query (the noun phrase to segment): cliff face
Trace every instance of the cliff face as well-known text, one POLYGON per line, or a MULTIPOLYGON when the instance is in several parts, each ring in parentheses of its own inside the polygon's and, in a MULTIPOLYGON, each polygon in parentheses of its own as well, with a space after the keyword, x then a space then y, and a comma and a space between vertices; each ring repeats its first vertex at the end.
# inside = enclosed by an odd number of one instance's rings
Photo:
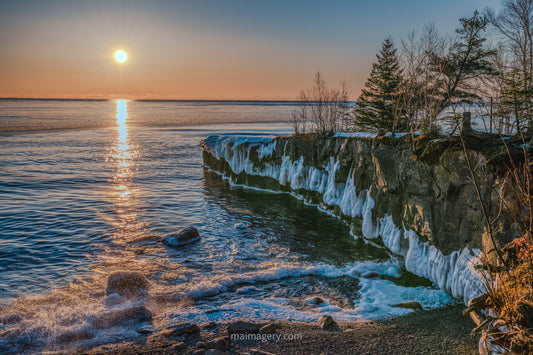
MULTIPOLYGON (((428 277, 456 296, 462 295, 467 299, 481 293, 482 283, 472 269, 472 254, 492 249, 492 244, 483 238, 486 225, 476 191, 466 164, 464 152, 459 146, 437 149, 428 144, 422 152, 413 149, 408 139, 386 137, 380 138, 333 138, 315 139, 288 137, 223 137, 213 136, 201 142, 205 165, 231 178, 234 183, 269 189, 290 191, 333 212, 350 225, 354 233, 369 238, 381 237, 383 244, 396 254, 405 256, 407 269, 421 276, 428 277), (459 271, 459 267, 469 269, 468 274, 459 271)), ((469 151, 472 164, 485 173, 479 181, 481 195, 492 215, 497 213, 497 197, 493 187, 498 181, 487 166, 485 157, 479 152, 469 151)), ((509 224, 502 218, 496 228, 504 230, 509 224)))

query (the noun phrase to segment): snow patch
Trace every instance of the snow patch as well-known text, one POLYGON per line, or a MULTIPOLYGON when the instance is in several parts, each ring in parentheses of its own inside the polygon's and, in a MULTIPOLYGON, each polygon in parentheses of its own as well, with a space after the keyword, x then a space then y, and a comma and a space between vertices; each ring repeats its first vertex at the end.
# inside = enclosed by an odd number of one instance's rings
POLYGON ((359 138, 373 138, 377 137, 377 133, 365 132, 338 132, 332 137, 352 138, 356 137, 359 138))

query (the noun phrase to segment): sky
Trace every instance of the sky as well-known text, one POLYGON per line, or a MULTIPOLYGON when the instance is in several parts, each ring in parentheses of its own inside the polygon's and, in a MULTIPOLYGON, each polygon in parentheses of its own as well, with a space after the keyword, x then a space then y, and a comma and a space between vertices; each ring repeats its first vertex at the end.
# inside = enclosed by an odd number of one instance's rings
POLYGON ((385 38, 392 37, 396 45, 412 31, 420 32, 425 24, 434 22, 441 33, 452 33, 457 26, 459 18, 471 16, 475 9, 498 8, 501 0, 262 0, 154 0, 148 1, 126 0, 11 0, 0 0, 0 97, 139 99, 233 99, 254 100, 259 99, 290 100, 297 99, 300 90, 310 86, 315 72, 319 70, 332 87, 344 80, 352 89, 352 96, 357 97, 371 69, 371 65, 385 38), (115 62, 113 55, 119 48, 129 53, 126 63, 115 62))

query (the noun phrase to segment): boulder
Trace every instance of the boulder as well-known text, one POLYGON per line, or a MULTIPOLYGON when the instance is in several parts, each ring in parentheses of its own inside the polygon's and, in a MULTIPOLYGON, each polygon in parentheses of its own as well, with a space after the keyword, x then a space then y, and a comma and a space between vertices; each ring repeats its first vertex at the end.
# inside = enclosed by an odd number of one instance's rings
POLYGON ((414 301, 410 302, 401 303, 397 304, 391 306, 396 307, 397 307, 401 308, 419 310, 423 310, 423 309, 422 305, 418 302, 414 301))
POLYGON ((93 323, 96 328, 103 329, 107 329, 116 326, 120 325, 127 322, 133 322, 137 323, 151 321, 152 319, 152 314, 146 307, 142 306, 138 306, 130 308, 113 312, 106 312, 101 314, 94 317, 93 323))
POLYGON ((116 292, 120 296, 128 298, 146 295, 149 287, 149 282, 141 273, 137 272, 115 272, 109 275, 107 281, 106 293, 108 296, 116 292))
POLYGON ((201 236, 198 230, 194 226, 189 226, 178 231, 174 233, 169 234, 163 238, 162 242, 166 245, 172 247, 178 247, 200 240, 201 236))
POLYGON ((227 330, 228 334, 237 334, 244 333, 253 334, 257 334, 259 331, 265 324, 258 323, 254 323, 242 321, 235 321, 227 326, 227 330))
POLYGON ((164 332, 164 335, 168 337, 176 337, 184 335, 190 335, 199 333, 200 331, 199 327, 197 325, 190 323, 179 323, 167 328, 164 332))
POLYGON ((337 323, 336 323, 330 315, 324 315, 319 318, 318 323, 318 324, 322 330, 331 331, 339 331, 341 330, 337 323))

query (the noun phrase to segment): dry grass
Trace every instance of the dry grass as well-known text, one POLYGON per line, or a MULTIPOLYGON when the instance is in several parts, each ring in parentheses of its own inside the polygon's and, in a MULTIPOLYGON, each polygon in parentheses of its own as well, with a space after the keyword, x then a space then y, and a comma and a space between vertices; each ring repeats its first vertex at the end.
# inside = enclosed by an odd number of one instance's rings
POLYGON ((516 239, 501 250, 506 262, 506 268, 498 268, 491 266, 486 267, 489 271, 486 283, 488 292, 484 295, 471 301, 465 313, 484 310, 486 315, 480 317, 476 330, 484 330, 490 335, 491 343, 505 347, 514 353, 533 353, 533 243, 531 239, 531 234, 528 233, 522 237, 516 239))

